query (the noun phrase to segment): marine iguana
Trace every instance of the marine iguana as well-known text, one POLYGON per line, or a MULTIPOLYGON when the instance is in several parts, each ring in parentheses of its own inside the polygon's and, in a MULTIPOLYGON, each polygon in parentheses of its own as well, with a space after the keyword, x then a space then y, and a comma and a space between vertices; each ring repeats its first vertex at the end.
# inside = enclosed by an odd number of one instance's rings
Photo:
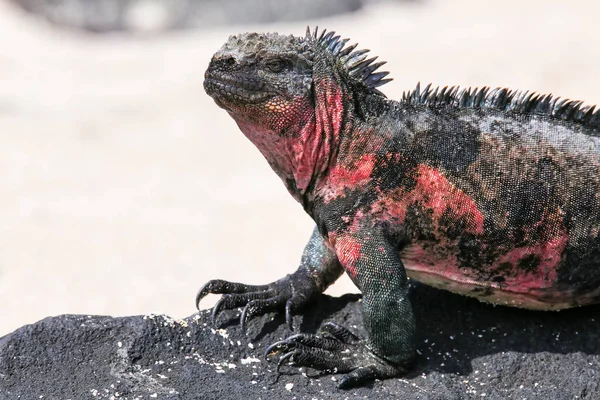
POLYGON ((256 145, 293 196, 317 224, 296 272, 268 285, 255 286, 212 279, 198 291, 196 303, 209 293, 224 294, 212 310, 213 321, 221 310, 244 306, 241 318, 242 328, 252 316, 285 309, 287 323, 292 328, 292 315, 326 289, 345 271, 363 294, 363 320, 368 336, 362 341, 344 327, 330 323, 324 325, 319 335, 299 333, 266 348, 267 357, 280 353, 279 367, 287 362, 345 374, 338 383, 344 389, 370 380, 402 375, 416 357, 416 324, 408 295, 408 278, 493 303, 532 309, 556 310, 600 302, 600 112, 582 103, 542 94, 487 87, 461 90, 457 87, 415 89, 404 94, 401 101, 388 100, 377 88, 388 81, 387 72, 376 72, 382 64, 332 32, 307 29, 306 37, 251 33, 233 35, 213 57, 205 74, 204 90, 234 119, 243 133, 256 145))

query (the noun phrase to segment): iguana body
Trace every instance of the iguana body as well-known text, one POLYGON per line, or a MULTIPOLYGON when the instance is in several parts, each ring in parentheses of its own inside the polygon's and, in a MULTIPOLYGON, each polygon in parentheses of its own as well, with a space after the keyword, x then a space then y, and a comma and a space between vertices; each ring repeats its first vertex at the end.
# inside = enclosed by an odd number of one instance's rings
POLYGON ((297 272, 269 285, 259 287, 212 280, 199 291, 197 301, 209 293, 225 294, 212 312, 243 306, 242 325, 253 315, 285 308, 289 325, 292 315, 345 271, 363 293, 363 317, 368 336, 363 343, 344 328, 327 323, 322 336, 299 334, 269 347, 267 354, 284 353, 280 361, 349 373, 339 383, 346 387, 372 379, 398 375, 405 371, 415 355, 415 323, 408 295, 407 275, 428 284, 496 303, 536 309, 559 309, 600 302, 600 113, 578 102, 562 101, 546 96, 486 88, 458 92, 458 88, 411 91, 399 102, 386 99, 376 88, 387 81, 385 72, 374 72, 380 65, 332 33, 313 31, 302 37, 252 33, 234 36, 215 54, 205 75, 205 90, 237 123, 241 130, 260 150, 291 193, 317 223, 297 272))

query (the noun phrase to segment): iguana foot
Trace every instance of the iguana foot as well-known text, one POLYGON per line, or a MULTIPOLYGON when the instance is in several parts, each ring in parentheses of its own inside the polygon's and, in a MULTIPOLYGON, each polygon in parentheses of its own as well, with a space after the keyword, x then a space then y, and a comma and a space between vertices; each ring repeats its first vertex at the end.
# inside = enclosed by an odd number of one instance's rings
POLYGON ((297 366, 304 366, 335 373, 347 373, 340 379, 338 387, 344 389, 360 385, 372 380, 387 378, 400 375, 406 372, 406 366, 399 366, 385 360, 371 352, 358 337, 347 329, 337 324, 330 322, 323 325, 318 335, 306 334, 296 334, 273 344, 266 349, 265 355, 266 359, 277 354, 283 353, 278 362, 278 371, 283 364, 290 363, 297 366))
POLYGON ((264 285, 249 285, 221 280, 212 280, 205 284, 198 292, 196 298, 197 309, 201 300, 208 294, 224 294, 212 309, 212 321, 214 325, 220 311, 244 307, 240 320, 241 326, 244 331, 247 323, 251 317, 269 312, 285 309, 286 321, 290 329, 293 330, 293 313, 299 309, 322 291, 313 280, 308 271, 299 270, 294 273, 270 284, 264 285))

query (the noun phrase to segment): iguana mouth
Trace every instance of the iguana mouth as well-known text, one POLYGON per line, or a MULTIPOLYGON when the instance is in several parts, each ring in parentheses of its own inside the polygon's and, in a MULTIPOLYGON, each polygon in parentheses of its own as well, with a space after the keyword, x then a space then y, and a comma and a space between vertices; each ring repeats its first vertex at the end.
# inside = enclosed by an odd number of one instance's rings
POLYGON ((243 104, 256 104, 262 102, 276 94, 265 90, 265 83, 260 81, 217 72, 208 72, 205 74, 204 87, 207 93, 214 99, 220 103, 224 101, 228 103, 232 101, 239 102, 243 104))

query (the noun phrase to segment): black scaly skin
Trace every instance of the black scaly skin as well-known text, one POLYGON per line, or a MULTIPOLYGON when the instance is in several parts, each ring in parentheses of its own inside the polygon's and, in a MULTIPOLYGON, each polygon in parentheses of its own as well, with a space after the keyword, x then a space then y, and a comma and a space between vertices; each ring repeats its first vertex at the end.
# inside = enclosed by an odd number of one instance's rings
POLYGON ((241 322, 243 328, 252 316, 285 309, 287 323, 292 328, 292 315, 321 293, 345 271, 363 294, 363 318, 367 336, 363 341, 341 326, 326 323, 318 335, 300 333, 267 347, 266 356, 281 354, 279 365, 290 363, 344 374, 338 386, 346 388, 374 379, 402 375, 414 360, 416 323, 408 294, 408 278, 493 303, 533 309, 555 310, 600 302, 600 112, 579 102, 505 89, 424 88, 408 92, 400 102, 388 100, 377 88, 388 81, 386 72, 375 72, 382 65, 331 32, 314 30, 303 37, 251 33, 233 36, 214 56, 205 75, 205 89, 257 147, 316 224, 297 271, 269 285, 256 286, 212 280, 201 288, 196 298, 197 305, 208 293, 224 294, 212 311, 215 320, 221 310, 243 307, 241 322))

